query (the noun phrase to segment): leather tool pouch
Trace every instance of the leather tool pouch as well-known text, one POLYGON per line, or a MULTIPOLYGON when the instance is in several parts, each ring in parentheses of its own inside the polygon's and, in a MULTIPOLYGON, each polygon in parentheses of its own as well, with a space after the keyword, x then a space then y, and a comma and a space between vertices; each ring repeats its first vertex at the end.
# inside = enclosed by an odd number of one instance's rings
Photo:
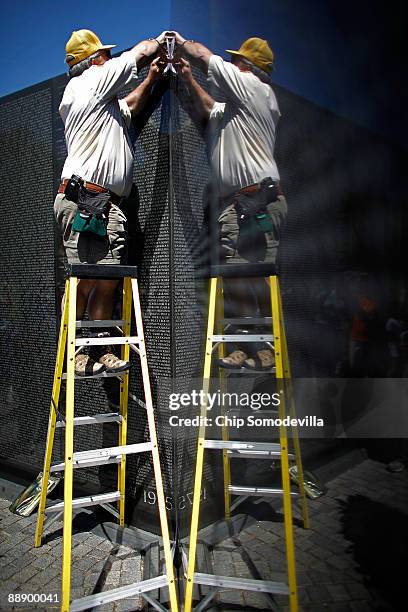
POLYGON ((71 201, 78 203, 78 197, 80 186, 84 183, 80 176, 76 175, 72 175, 68 181, 65 187, 64 191, 64 195, 71 201))
POLYGON ((237 247, 238 253, 250 261, 256 261, 261 260, 266 246, 265 233, 273 231, 273 224, 267 209, 268 204, 275 201, 280 193, 279 184, 268 177, 260 183, 260 188, 257 192, 241 193, 237 194, 235 201, 235 207, 238 216, 239 232, 237 247))
POLYGON ((110 207, 110 192, 99 192, 88 190, 82 184, 79 188, 77 204, 78 204, 78 211, 75 216, 72 229, 79 232, 90 232, 102 237, 107 236, 107 226, 110 207))
POLYGON ((267 205, 277 199, 280 193, 279 184, 268 177, 261 182, 259 191, 250 193, 239 193, 236 197, 236 202, 235 207, 238 214, 238 221, 240 226, 242 226, 251 219, 255 218, 259 223, 260 227, 266 232, 272 229, 271 223, 267 211, 267 205))

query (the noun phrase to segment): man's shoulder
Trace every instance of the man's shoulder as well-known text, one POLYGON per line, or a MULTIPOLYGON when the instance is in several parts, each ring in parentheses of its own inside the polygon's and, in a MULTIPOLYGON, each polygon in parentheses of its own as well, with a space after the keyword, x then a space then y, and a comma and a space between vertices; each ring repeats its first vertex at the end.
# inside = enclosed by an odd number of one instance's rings
POLYGON ((74 96, 80 95, 82 96, 93 89, 95 85, 95 81, 98 79, 98 75, 95 70, 98 67, 92 66, 85 70, 81 75, 74 77, 70 79, 66 86, 63 94, 63 98, 70 98, 74 96))
POLYGON ((83 107, 83 105, 87 105, 92 98, 95 87, 93 78, 86 74, 92 70, 89 68, 80 75, 70 79, 65 88, 61 101, 59 109, 61 116, 65 115, 74 108, 83 107))

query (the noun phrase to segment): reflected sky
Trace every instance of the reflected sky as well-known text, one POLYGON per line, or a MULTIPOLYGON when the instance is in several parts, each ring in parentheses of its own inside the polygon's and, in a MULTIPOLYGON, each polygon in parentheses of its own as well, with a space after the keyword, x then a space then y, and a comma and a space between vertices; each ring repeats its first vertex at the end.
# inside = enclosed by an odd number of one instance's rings
POLYGON ((223 54, 226 48, 237 48, 245 38, 255 35, 268 38, 276 54, 275 81, 290 90, 361 125, 386 136, 406 147, 408 132, 405 116, 408 98, 403 65, 406 18, 405 2, 393 0, 386 6, 377 0, 344 0, 340 3, 330 0, 219 0, 203 0, 194 4, 189 0, 160 0, 147 3, 137 3, 124 0, 119 5, 107 0, 101 0, 96 4, 87 0, 82 2, 78 11, 61 1, 44 0, 40 3, 17 3, 7 0, 2 5, 2 39, 0 97, 64 72, 64 45, 72 30, 86 27, 95 30, 106 43, 117 43, 119 50, 127 48, 142 38, 156 35, 164 29, 174 27, 188 37, 203 41, 215 52, 223 54))

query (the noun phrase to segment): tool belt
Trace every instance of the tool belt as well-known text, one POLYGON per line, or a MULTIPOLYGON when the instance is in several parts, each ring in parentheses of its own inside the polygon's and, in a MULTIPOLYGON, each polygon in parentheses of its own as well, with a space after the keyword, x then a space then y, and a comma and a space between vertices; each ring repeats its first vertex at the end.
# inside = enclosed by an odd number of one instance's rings
POLYGON ((78 210, 74 218, 72 229, 79 232, 88 232, 103 237, 107 236, 107 228, 109 212, 112 203, 117 205, 122 201, 120 197, 112 193, 108 190, 98 185, 88 182, 86 182, 77 175, 73 175, 70 179, 62 181, 57 192, 63 193, 72 201, 78 204, 78 210))
POLYGON ((238 223, 241 229, 248 230, 255 224, 264 232, 268 232, 273 229, 271 220, 268 214, 267 207, 268 204, 277 200, 278 196, 283 194, 278 181, 274 181, 269 176, 257 184, 251 185, 240 190, 234 197, 235 207, 238 217, 238 223))
MULTIPOLYGON (((122 198, 121 197, 98 185, 87 181, 82 181, 85 188, 91 191, 99 192, 103 193, 108 192, 110 195, 110 200, 114 205, 119 206, 121 202, 122 198)), ((65 193, 66 188, 70 180, 65 178, 60 184, 58 189, 58 193, 65 193)))

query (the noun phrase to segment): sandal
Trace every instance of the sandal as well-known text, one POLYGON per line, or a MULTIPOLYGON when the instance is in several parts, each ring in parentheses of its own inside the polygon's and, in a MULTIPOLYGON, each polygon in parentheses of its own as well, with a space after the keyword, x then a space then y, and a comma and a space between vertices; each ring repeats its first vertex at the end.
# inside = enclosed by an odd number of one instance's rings
POLYGON ((129 369, 130 367, 130 362, 122 360, 115 355, 113 347, 108 344, 110 335, 109 332, 97 332, 94 337, 102 338, 107 337, 107 345, 103 346, 95 345, 91 348, 91 354, 94 360, 103 365, 107 373, 119 373, 129 369))
POLYGON ((115 355, 112 351, 112 347, 103 347, 103 354, 98 358, 98 363, 103 365, 105 368, 107 373, 117 373, 122 372, 130 368, 130 362, 122 360, 115 355))
POLYGON ((78 353, 75 357, 75 375, 85 377, 91 377, 100 374, 105 371, 105 364, 95 362, 90 356, 89 354, 83 353, 78 353))
POLYGON ((245 361, 249 356, 241 350, 235 350, 227 356, 223 358, 218 359, 218 365, 221 367, 231 369, 237 369, 242 367, 245 361))
POLYGON ((263 349, 258 351, 257 351, 256 355, 249 358, 244 361, 243 366, 245 368, 253 370, 270 371, 273 367, 275 363, 273 351, 269 349, 263 349))

